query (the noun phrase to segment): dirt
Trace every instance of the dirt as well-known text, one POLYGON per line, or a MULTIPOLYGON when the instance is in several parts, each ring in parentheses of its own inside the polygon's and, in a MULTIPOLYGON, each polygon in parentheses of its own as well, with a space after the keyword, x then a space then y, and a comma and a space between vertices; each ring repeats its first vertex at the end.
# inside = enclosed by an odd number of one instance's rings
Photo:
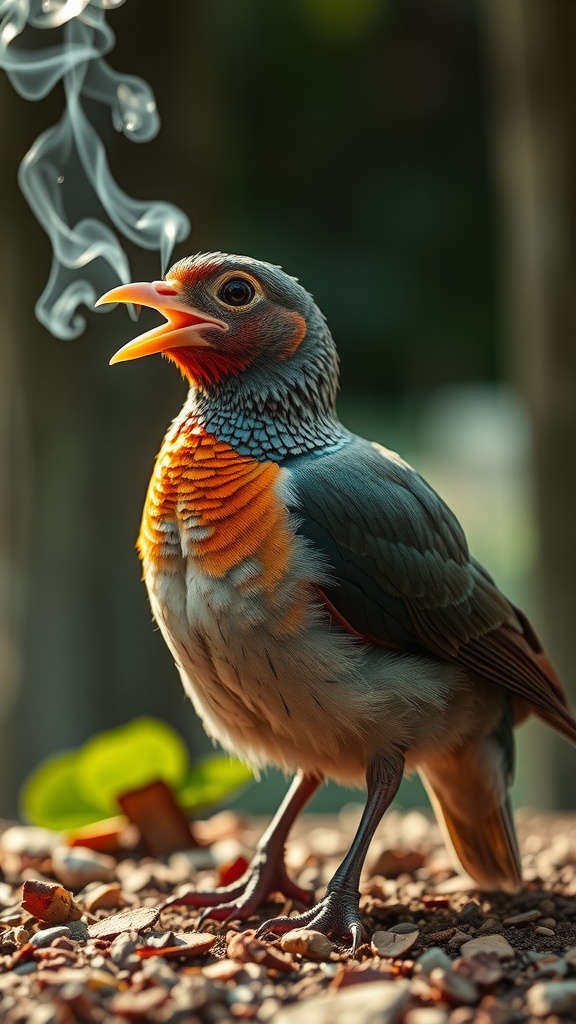
MULTIPOLYGON (((252 1020, 258 1022, 397 1022, 404 1024, 503 1024, 507 1022, 576 1020, 576 817, 520 813, 517 817, 526 883, 520 894, 482 894, 454 872, 438 830, 426 814, 389 812, 374 841, 363 877, 361 907, 367 938, 355 955, 316 933, 290 934, 271 943, 258 939, 254 932, 266 918, 303 909, 277 896, 251 920, 220 925, 209 919, 198 928, 199 912, 188 907, 160 908, 163 901, 188 884, 207 889, 240 871, 264 825, 228 813, 203 826, 219 839, 210 848, 154 859, 133 845, 101 858, 90 851, 71 862, 58 838, 18 827, 0 835, 0 1020, 10 1024, 62 1024, 139 1021, 162 1024, 252 1020)), ((350 808, 338 818, 303 817, 286 849, 289 872, 301 884, 321 892, 348 847, 358 815, 350 808)))

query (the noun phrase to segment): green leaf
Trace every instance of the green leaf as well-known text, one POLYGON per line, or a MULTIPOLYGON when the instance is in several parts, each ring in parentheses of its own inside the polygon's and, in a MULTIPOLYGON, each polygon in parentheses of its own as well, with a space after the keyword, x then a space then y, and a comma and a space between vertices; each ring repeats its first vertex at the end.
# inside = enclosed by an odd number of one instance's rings
POLYGON ((83 795, 79 793, 76 782, 79 751, 72 751, 51 756, 40 764, 25 780, 20 793, 20 801, 23 817, 33 824, 59 831, 71 830, 91 823, 99 819, 101 815, 99 808, 89 805, 83 795))
POLYGON ((189 770, 185 780, 177 791, 177 797, 182 806, 189 810, 196 810, 209 805, 218 803, 235 791, 253 780, 252 772, 245 764, 227 755, 213 755, 192 766, 189 770))
POLYGON ((164 781, 176 792, 185 779, 189 761, 187 748, 183 740, 175 730, 166 723, 150 718, 142 717, 98 735, 86 743, 79 753, 78 762, 78 789, 87 802, 99 809, 98 817, 111 815, 118 812, 116 797, 160 779, 164 781))

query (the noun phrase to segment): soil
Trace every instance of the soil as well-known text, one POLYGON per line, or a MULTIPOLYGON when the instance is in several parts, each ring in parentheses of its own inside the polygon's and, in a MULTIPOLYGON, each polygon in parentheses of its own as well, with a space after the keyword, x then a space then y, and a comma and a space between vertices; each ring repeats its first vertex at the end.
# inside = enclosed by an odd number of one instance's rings
MULTIPOLYGON (((517 817, 526 886, 519 894, 483 894, 455 873, 438 830, 426 813, 391 811, 374 839, 363 876, 361 907, 367 938, 355 956, 316 933, 291 934, 269 943, 255 937, 255 931, 266 918, 303 909, 277 896, 250 920, 222 925, 208 919, 198 928, 199 912, 189 907, 158 907, 184 885, 207 889, 240 873, 264 824, 226 812, 199 826, 199 834, 212 845, 162 858, 147 857, 134 843, 105 856, 89 851, 67 851, 56 836, 17 826, 5 830, 0 840, 0 1019, 7 1024, 123 1024, 127 1021, 186 1024, 248 1020, 259 1022, 330 1022, 422 1024, 488 1024, 576 1020, 576 817, 520 812, 517 817)), ((288 871, 299 883, 320 893, 346 852, 358 818, 356 807, 335 818, 303 816, 287 848, 288 871)))

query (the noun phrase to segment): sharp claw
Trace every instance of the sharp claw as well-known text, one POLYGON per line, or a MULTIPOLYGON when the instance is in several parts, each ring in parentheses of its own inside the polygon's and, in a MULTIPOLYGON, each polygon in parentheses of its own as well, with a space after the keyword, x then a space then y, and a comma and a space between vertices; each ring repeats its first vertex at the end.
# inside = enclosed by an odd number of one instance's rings
POLYGON ((352 937, 351 954, 354 956, 362 940, 363 934, 361 926, 355 923, 350 926, 350 930, 352 937))

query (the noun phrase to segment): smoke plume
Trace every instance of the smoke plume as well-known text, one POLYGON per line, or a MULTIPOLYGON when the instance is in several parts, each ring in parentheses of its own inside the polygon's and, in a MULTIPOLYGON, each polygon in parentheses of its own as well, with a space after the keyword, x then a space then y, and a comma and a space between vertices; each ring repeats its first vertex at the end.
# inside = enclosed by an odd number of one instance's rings
POLYGON ((16 91, 29 101, 44 98, 62 79, 67 103, 60 121, 41 134, 24 157, 19 170, 19 184, 34 214, 51 239, 53 254, 50 276, 36 307, 37 318, 56 336, 63 339, 78 337, 85 327, 85 318, 77 310, 81 304, 90 307, 101 292, 130 280, 129 262, 118 236, 122 236, 144 248, 159 251, 163 274, 175 244, 185 238, 191 228, 187 217, 176 205, 160 200, 136 200, 122 191, 111 174, 103 144, 85 110, 84 100, 95 100, 109 108, 113 126, 133 142, 147 142, 157 134, 160 122, 153 94, 143 79, 114 71, 104 59, 114 46, 115 36, 106 21, 106 10, 120 6, 125 0, 0 0, 0 64, 16 91), (58 40, 38 49, 18 45, 32 29, 56 30, 45 37, 58 40), (72 223, 72 209, 82 215, 72 223))

